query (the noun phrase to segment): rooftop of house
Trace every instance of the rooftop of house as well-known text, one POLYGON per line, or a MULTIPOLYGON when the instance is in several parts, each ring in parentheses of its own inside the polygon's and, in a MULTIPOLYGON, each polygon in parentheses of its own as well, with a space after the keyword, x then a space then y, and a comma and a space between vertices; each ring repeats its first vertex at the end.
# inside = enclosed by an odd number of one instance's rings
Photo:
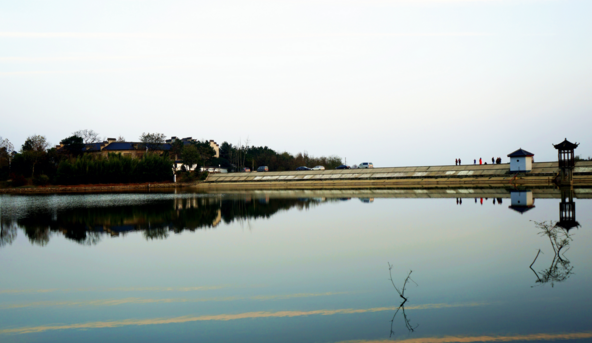
POLYGON ((510 157, 530 157, 534 156, 534 154, 520 148, 520 149, 517 150, 506 156, 510 157))

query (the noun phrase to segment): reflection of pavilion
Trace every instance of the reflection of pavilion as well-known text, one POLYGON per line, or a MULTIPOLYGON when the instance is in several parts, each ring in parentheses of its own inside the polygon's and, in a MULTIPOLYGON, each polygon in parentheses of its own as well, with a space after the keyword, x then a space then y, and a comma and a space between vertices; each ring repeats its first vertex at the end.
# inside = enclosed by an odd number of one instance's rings
POLYGON ((511 205, 508 207, 522 214, 523 213, 528 211, 535 207, 534 204, 534 200, 533 195, 531 190, 512 190, 511 193, 511 205))
MULTIPOLYGON (((559 205, 559 220, 556 225, 568 231, 575 227, 579 227, 581 225, 576 220, 576 205, 574 199, 574 191, 572 187, 567 186, 559 188, 561 192, 561 201, 559 205)), ((534 208, 534 198, 531 190, 511 190, 511 206, 508 207, 522 214, 534 208)))
POLYGON ((559 216, 560 218, 556 225, 563 228, 568 231, 575 227, 579 227, 580 225, 576 220, 576 210, 575 203, 573 199, 574 192, 571 187, 561 187, 561 200, 559 212, 559 216))

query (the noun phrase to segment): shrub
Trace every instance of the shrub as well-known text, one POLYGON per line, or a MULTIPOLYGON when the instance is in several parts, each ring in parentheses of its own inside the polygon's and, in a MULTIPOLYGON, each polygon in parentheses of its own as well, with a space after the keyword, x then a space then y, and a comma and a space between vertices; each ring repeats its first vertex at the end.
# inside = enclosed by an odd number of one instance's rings
POLYGON ((14 187, 18 187, 23 186, 27 184, 27 180, 26 179, 23 175, 13 173, 11 174, 12 186, 14 187))
POLYGON ((89 155, 84 155, 73 160, 64 160, 59 164, 57 172, 57 182, 60 184, 83 184, 106 183, 132 183, 165 181, 172 180, 173 174, 172 167, 172 162, 165 156, 160 156, 153 154, 144 155, 141 159, 136 159, 118 154, 110 154, 106 157, 100 157, 94 158, 89 155))
POLYGON ((209 173, 210 172, 205 171, 203 172, 199 175, 199 180, 202 181, 203 181, 208 177, 209 173))
POLYGON ((33 179, 33 183, 36 185, 44 186, 48 184, 49 184, 49 180, 50 180, 48 176, 44 174, 38 176, 33 179))

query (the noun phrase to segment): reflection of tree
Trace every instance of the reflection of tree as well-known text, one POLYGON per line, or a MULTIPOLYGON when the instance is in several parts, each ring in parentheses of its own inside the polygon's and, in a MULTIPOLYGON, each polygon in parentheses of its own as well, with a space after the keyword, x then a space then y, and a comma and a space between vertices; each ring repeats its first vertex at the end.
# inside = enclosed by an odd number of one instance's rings
POLYGON ((13 227, 11 235, 5 228, 0 233, 4 234, 3 242, 11 242, 16 234, 16 227, 20 227, 32 243, 46 246, 52 234, 56 233, 83 245, 96 245, 104 235, 119 236, 134 231, 141 231, 147 240, 168 238, 170 231, 177 233, 217 227, 220 222, 230 223, 236 220, 267 218, 282 210, 287 210, 293 207, 308 208, 319 203, 311 199, 254 199, 225 199, 217 197, 196 197, 190 198, 160 199, 141 204, 94 207, 69 207, 64 209, 52 210, 51 204, 29 211, 21 218, 14 220, 8 218, 3 221, 3 228, 13 227))
POLYGON ((147 229, 143 231, 144 235, 147 240, 160 239, 166 239, 169 235, 167 227, 160 227, 156 228, 153 228, 147 229))
POLYGON ((403 286, 400 290, 395 284, 392 275, 392 268, 394 266, 389 263, 389 272, 390 280, 393 286, 397 292, 403 300, 397 309, 393 316, 391 320, 390 335, 391 338, 394 333, 393 327, 394 321, 400 310, 403 315, 406 328, 410 332, 414 332, 419 325, 419 324, 414 327, 411 325, 410 321, 406 315, 405 308, 404 306, 408 299, 404 295, 408 281, 411 281, 417 285, 414 280, 410 278, 412 271, 410 271, 403 284, 403 286))
POLYGON ((534 222, 536 227, 541 230, 538 234, 544 237, 548 237, 553 250, 554 254, 550 267, 537 273, 532 267, 538 258, 541 252, 540 248, 529 268, 533 271, 537 278, 536 283, 545 284, 550 282, 552 287, 553 287, 555 283, 564 281, 570 277, 574 268, 564 254, 569 250, 569 244, 573 239, 568 230, 567 230, 556 225, 557 223, 550 220, 548 224, 545 220, 544 222, 534 222))
POLYGON ((12 222, 0 220, 0 247, 12 244, 12 243, 15 239, 17 235, 17 227, 12 222))

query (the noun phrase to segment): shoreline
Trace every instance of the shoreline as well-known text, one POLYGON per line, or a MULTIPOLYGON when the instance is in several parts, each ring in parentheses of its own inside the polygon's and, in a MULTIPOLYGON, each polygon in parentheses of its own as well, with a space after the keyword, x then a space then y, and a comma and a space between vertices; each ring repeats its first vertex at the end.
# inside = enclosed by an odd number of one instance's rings
POLYGON ((43 186, 20 188, 6 188, 0 189, 0 194, 39 194, 62 193, 82 193, 105 192, 116 192, 135 191, 140 190, 144 191, 161 190, 169 190, 179 188, 193 187, 197 184, 191 183, 156 182, 158 183, 125 184, 108 184, 72 185, 56 186, 52 185, 48 186, 43 186))

